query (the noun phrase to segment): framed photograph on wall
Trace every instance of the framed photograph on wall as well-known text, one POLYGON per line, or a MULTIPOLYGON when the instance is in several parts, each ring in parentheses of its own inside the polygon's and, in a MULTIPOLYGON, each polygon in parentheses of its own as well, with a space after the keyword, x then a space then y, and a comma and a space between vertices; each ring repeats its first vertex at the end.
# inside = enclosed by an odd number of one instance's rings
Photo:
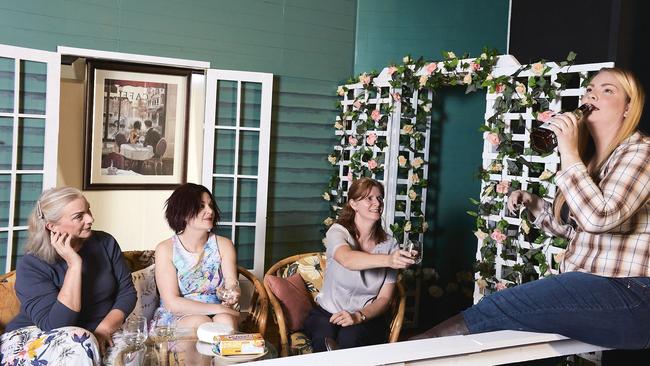
POLYGON ((83 190, 171 189, 186 181, 187 149, 190 84, 192 70, 159 66, 88 60, 87 70, 84 179, 83 190))

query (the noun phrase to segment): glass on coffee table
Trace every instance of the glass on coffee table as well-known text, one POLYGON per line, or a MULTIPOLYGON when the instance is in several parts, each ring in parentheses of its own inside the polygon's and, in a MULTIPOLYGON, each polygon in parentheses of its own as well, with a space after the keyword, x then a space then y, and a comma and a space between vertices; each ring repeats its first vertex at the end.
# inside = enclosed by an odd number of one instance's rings
POLYGON ((174 339, 170 341, 152 334, 145 343, 145 347, 139 348, 128 348, 122 351, 115 362, 115 366, 139 366, 152 365, 156 366, 177 365, 198 365, 213 366, 230 365, 241 362, 277 358, 279 353, 273 344, 266 342, 265 354, 261 355, 221 356, 215 352, 213 344, 198 341, 195 329, 185 328, 175 328, 174 339))

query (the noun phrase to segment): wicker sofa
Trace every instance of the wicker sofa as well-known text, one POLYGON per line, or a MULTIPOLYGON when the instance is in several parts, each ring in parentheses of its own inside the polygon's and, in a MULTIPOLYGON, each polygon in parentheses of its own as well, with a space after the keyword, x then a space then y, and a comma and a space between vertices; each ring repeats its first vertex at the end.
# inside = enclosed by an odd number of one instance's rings
MULTIPOLYGON (((245 332, 259 332, 263 334, 266 330, 266 325, 269 305, 269 301, 262 283, 248 271, 242 267, 238 267, 238 273, 248 279, 253 285, 253 292, 250 301, 250 309, 246 316, 242 316, 242 323, 239 328, 245 332)), ((144 276, 141 273, 154 263, 154 252, 150 250, 144 251, 127 251, 123 252, 123 256, 127 264, 133 275, 134 282, 140 281, 144 278, 148 283, 138 286, 136 283, 136 289, 138 292, 138 304, 136 304, 136 308, 144 303, 143 298, 147 292, 152 292, 156 295, 155 281, 151 275, 144 276)), ((0 333, 4 332, 6 325, 19 313, 20 303, 15 293, 14 287, 16 276, 15 270, 6 274, 0 276, 0 333)), ((149 304, 150 308, 148 310, 150 314, 157 306, 149 304)))

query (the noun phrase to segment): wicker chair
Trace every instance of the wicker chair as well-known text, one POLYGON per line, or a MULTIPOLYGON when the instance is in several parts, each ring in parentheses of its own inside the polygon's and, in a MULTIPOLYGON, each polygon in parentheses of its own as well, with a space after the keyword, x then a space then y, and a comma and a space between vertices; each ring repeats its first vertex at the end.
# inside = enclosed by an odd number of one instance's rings
MULTIPOLYGON (((406 292, 400 280, 396 285, 396 294, 389 305, 389 314, 391 314, 390 331, 388 338, 389 343, 397 342, 402 328, 404 316, 406 299, 406 292)), ((274 318, 277 323, 280 340, 280 356, 285 357, 289 355, 290 346, 289 342, 290 338, 290 334, 282 307, 279 301, 265 283, 266 290, 274 313, 274 318)), ((283 259, 276 263, 267 271, 265 275, 273 275, 281 277, 285 277, 285 269, 297 261, 309 257, 314 257, 318 258, 320 269, 324 273, 326 265, 326 258, 324 253, 320 252, 313 252, 311 253, 299 254, 283 259)))
POLYGON ((269 307, 269 297, 267 296, 267 292, 261 281, 254 276, 251 272, 240 266, 238 266, 238 273, 250 281, 253 285, 253 291, 250 302, 250 310, 247 317, 244 320, 241 325, 241 331, 249 333, 254 333, 258 332, 264 336, 266 331, 269 307))

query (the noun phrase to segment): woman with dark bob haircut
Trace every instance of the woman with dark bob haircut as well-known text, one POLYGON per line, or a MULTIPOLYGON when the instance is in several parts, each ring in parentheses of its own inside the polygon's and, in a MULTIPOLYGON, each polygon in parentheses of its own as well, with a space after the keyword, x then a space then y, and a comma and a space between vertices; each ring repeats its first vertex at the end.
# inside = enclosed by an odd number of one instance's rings
POLYGON ((227 238, 215 235, 213 231, 219 219, 219 211, 214 198, 206 187, 191 183, 186 183, 177 188, 166 202, 166 218, 175 235, 157 245, 155 252, 155 276, 162 303, 153 316, 152 325, 176 323, 176 327, 195 328, 203 323, 210 322, 220 323, 237 331, 239 312, 233 308, 238 301, 239 293, 237 278, 236 253, 232 242, 227 238), (230 296, 220 299, 217 295, 217 288, 224 284, 232 289, 230 296))

